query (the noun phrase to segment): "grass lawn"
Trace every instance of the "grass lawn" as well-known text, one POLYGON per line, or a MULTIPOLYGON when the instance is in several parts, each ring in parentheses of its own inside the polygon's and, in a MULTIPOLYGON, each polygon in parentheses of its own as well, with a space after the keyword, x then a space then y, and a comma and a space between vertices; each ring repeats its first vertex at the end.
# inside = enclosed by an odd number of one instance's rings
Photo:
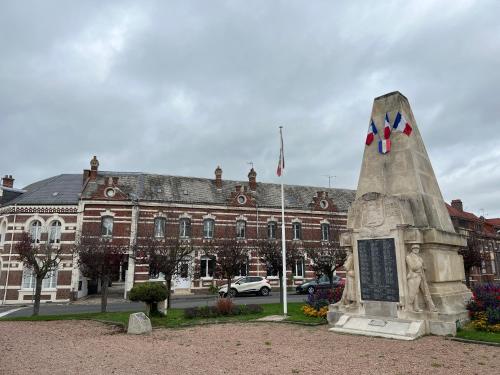
MULTIPOLYGON (((167 317, 151 317, 153 327, 161 327, 172 328, 204 324, 236 322, 242 322, 254 320, 269 315, 281 315, 281 304, 263 304, 263 313, 227 317, 186 319, 183 313, 183 309, 169 309, 167 317)), ((7 317, 0 319, 0 321, 42 321, 65 320, 97 320, 114 323, 118 323, 127 326, 128 322, 129 314, 136 311, 128 312, 91 313, 71 314, 49 315, 33 317, 17 317, 11 318, 7 317)), ((286 321, 295 323, 316 324, 325 324, 326 320, 322 318, 310 317, 305 316, 300 308, 304 303, 288 303, 288 317, 286 321)))
POLYGON ((457 331, 456 337, 469 340, 489 342, 500 343, 500 333, 496 333, 480 331, 474 329, 473 327, 465 326, 457 331))

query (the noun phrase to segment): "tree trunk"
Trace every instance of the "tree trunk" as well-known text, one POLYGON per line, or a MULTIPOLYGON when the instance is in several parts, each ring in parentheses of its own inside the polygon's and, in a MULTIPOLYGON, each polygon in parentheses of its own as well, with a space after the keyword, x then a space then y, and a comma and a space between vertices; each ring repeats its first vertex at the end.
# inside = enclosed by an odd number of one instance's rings
POLYGON ((230 297, 231 282, 231 278, 228 278, 227 281, 228 288, 227 289, 227 297, 230 297))
POLYGON ((166 280, 167 296, 167 309, 169 309, 171 305, 171 300, 170 302, 171 296, 171 284, 172 282, 171 277, 166 280))
POLYGON ((39 315, 40 303, 41 297, 41 293, 43 280, 44 276, 37 276, 36 279, 35 292, 34 301, 33 312, 33 316, 35 316, 39 315))
POLYGON ((107 305, 108 291, 108 287, 109 281, 108 277, 102 277, 101 280, 101 312, 107 312, 107 305))

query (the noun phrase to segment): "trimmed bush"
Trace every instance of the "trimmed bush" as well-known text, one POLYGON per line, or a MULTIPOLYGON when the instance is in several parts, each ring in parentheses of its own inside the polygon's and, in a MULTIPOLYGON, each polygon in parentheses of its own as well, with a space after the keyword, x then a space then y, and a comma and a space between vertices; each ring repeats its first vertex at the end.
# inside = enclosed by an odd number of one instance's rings
POLYGON ((141 301, 146 303, 147 307, 147 315, 157 312, 157 303, 165 300, 168 295, 166 286, 161 283, 157 282, 144 282, 146 283, 135 284, 131 290, 129 294, 129 299, 132 301, 141 301))
POLYGON ((263 312, 263 306, 254 304, 248 305, 238 305, 234 304, 230 298, 220 298, 215 306, 208 306, 196 307, 188 308, 184 309, 184 316, 186 319, 203 318, 213 318, 221 316, 231 316, 242 315, 257 314, 263 312))

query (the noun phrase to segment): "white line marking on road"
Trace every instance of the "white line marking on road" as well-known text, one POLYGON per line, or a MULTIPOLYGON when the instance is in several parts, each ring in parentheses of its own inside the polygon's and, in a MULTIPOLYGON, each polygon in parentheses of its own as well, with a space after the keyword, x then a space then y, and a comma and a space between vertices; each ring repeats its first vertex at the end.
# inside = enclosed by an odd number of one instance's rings
POLYGON ((23 309, 27 307, 21 307, 19 308, 18 308, 10 310, 0 313, 0 318, 8 315, 12 313, 23 309))

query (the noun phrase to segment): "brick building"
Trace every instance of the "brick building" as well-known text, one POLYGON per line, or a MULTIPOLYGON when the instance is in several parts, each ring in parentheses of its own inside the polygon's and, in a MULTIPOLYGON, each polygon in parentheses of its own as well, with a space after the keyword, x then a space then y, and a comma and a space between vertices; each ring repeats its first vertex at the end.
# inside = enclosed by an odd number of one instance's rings
MULTIPOLYGON (((1 260, 0 289, 5 304, 32 300, 33 279, 17 260, 15 243, 26 230, 41 243, 46 241, 68 249, 58 271, 46 279, 42 293, 42 300, 63 301, 84 296, 93 288, 92 281, 82 277, 71 254, 71 248, 81 232, 93 227, 116 244, 128 249, 116 270, 115 280, 125 280, 125 290, 130 290, 134 283, 148 280, 152 277, 147 264, 135 264, 131 249, 140 237, 149 234, 175 234, 190 242, 193 247, 191 258, 186 264, 186 271, 192 271, 196 263, 200 270, 198 279, 188 272, 174 280, 174 292, 199 292, 219 282, 213 278, 213 260, 204 256, 201 249, 206 241, 226 235, 228 227, 233 229, 248 249, 248 263, 241 271, 242 275, 267 276, 273 285, 278 285, 277 277, 256 256, 256 240, 267 236, 280 238, 281 229, 280 185, 258 182, 255 170, 251 168, 246 181, 231 181, 222 179, 222 169, 217 167, 213 179, 171 176, 154 174, 99 171, 99 161, 94 157, 91 161, 91 168, 80 174, 67 174, 53 177, 28 186, 22 190, 15 190, 9 179, 5 188, 12 194, 2 202, 0 209, 1 260)), ((286 237, 300 246, 306 246, 308 241, 328 240, 331 232, 345 228, 348 208, 355 196, 354 190, 285 185, 285 223, 286 237)), ((306 257, 296 263, 287 276, 289 285, 300 284, 304 279, 314 277, 306 257)))
POLYGON ((452 201, 450 205, 446 205, 456 231, 468 237, 473 235, 477 238, 483 257, 482 268, 474 267, 471 273, 472 280, 481 282, 494 281, 500 282, 500 219, 486 219, 482 216, 478 217, 472 213, 464 211, 462 202, 459 198, 452 201))

